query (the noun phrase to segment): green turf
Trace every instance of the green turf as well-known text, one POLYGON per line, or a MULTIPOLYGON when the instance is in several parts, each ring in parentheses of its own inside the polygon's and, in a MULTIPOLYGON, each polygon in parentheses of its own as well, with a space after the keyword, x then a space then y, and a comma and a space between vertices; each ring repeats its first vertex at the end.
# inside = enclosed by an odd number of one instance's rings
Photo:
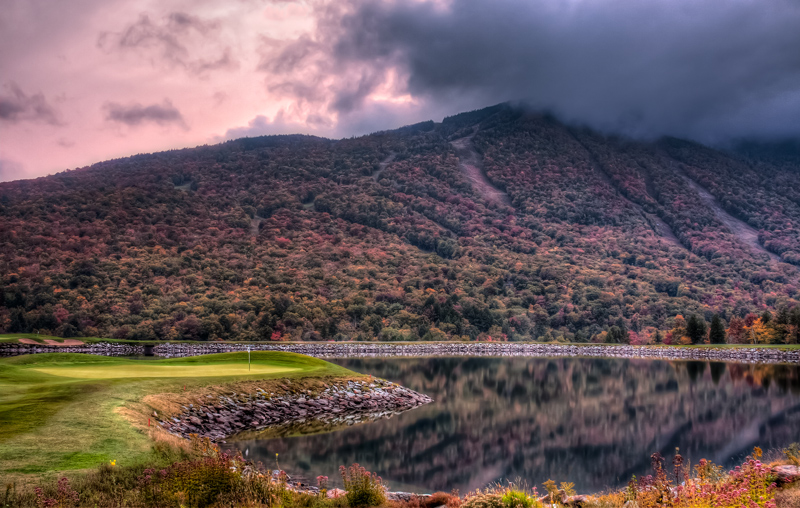
POLYGON ((141 400, 147 394, 173 392, 236 381, 277 378, 299 379, 308 377, 353 376, 351 371, 321 360, 297 354, 276 352, 253 352, 251 356, 252 370, 248 372, 248 353, 230 353, 166 360, 136 360, 67 353, 49 353, 0 359, 0 478, 5 479, 87 468, 111 460, 128 463, 146 459, 152 446, 150 440, 115 411, 118 407, 141 400))
POLYGON ((34 369, 39 372, 61 377, 88 379, 143 378, 192 377, 216 377, 253 375, 258 374, 274 374, 295 371, 291 368, 257 364, 250 366, 246 364, 220 364, 209 366, 142 365, 133 365, 122 367, 116 365, 98 366, 90 365, 45 367, 34 369))

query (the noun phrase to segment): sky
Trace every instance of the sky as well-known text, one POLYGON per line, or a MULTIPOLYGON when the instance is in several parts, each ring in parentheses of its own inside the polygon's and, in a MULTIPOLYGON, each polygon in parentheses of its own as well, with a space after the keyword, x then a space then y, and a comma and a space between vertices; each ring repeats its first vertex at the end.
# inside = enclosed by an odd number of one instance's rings
POLYGON ((36 177, 128 155, 215 143, 243 136, 302 133, 338 138, 365 134, 508 101, 521 101, 536 110, 546 110, 567 121, 635 137, 680 136, 712 144, 743 138, 770 140, 800 135, 800 0, 429 0, 0 0, 0 181, 36 177))

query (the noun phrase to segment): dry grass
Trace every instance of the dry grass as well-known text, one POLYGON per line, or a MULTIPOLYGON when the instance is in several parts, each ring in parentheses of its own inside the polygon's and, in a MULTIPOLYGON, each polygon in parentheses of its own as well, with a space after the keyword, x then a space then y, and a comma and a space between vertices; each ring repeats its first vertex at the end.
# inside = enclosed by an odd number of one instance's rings
POLYGON ((800 484, 796 484, 790 488, 778 492, 775 497, 776 504, 778 508, 800 508, 800 484))

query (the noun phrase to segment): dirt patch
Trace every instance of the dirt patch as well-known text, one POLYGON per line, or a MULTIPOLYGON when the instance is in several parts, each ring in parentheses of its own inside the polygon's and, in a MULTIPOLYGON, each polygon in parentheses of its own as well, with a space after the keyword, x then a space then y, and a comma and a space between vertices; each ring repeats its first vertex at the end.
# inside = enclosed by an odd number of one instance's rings
MULTIPOLYGON (((85 344, 83 341, 75 339, 65 339, 61 342, 51 339, 43 339, 44 345, 56 346, 60 347, 73 346, 80 346, 85 344)), ((24 344, 39 345, 43 345, 42 342, 37 341, 33 339, 25 338, 19 338, 19 342, 24 344)))
POLYGON ((475 150, 472 141, 474 133, 469 136, 452 141, 451 144, 455 150, 456 154, 459 159, 459 168, 462 172, 469 180, 475 190, 486 199, 504 205, 511 206, 511 200, 506 192, 499 189, 492 184, 484 173, 480 156, 475 150))

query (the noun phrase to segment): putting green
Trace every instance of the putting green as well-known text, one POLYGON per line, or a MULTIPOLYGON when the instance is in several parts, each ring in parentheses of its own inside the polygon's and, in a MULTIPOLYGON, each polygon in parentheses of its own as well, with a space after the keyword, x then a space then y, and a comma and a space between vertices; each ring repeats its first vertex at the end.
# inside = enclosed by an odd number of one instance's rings
POLYGON ((113 460, 120 464, 149 463, 161 456, 153 450, 149 431, 134 426, 128 418, 140 414, 145 425, 153 409, 143 400, 152 395, 201 393, 245 389, 291 384, 298 390, 330 378, 348 379, 359 375, 336 365, 311 357, 286 352, 253 352, 250 356, 252 363, 248 371, 248 353, 240 352, 182 358, 142 360, 67 353, 34 354, 0 359, 0 474, 3 484, 14 481, 25 482, 40 475, 56 476, 67 471, 89 468, 113 460))
POLYGON ((299 370, 294 368, 255 364, 248 369, 248 364, 225 364, 198 366, 155 365, 126 365, 122 367, 114 365, 48 367, 31 369, 48 374, 63 377, 85 379, 149 378, 173 378, 188 377, 193 378, 208 377, 259 375, 289 372, 299 370))

